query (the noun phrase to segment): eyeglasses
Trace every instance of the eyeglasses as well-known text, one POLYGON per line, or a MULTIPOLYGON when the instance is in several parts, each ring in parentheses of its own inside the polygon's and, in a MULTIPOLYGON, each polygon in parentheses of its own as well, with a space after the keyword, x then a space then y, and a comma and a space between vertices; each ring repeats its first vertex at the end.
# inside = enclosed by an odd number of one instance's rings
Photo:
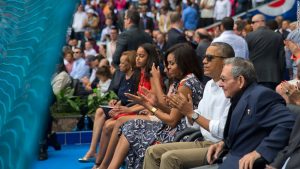
POLYGON ((220 56, 212 55, 206 54, 205 56, 204 54, 204 59, 205 59, 209 62, 216 58, 222 58, 223 59, 228 57, 220 56))
POLYGON ((82 53, 80 51, 76 51, 73 53, 82 53))
POLYGON ((251 24, 254 24, 258 22, 265 21, 263 20, 259 20, 257 21, 251 21, 251 24))

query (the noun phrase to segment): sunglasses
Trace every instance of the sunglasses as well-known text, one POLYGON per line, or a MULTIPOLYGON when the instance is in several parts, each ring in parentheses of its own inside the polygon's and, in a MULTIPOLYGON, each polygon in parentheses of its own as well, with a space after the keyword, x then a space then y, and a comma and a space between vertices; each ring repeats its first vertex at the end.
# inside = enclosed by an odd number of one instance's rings
POLYGON ((257 21, 251 21, 251 24, 254 24, 258 22, 265 21, 263 20, 259 20, 257 21))
POLYGON ((204 54, 204 59, 205 59, 209 62, 216 58, 223 58, 223 59, 228 57, 220 56, 212 55, 206 54, 205 56, 204 54))

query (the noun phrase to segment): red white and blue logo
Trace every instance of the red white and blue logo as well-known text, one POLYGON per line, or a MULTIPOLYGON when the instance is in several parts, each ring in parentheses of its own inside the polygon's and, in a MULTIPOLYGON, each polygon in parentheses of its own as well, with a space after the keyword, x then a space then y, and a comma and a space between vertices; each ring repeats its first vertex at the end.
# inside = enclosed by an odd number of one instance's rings
POLYGON ((251 13, 252 16, 258 13, 260 13, 266 16, 267 19, 275 19, 273 18, 280 15, 282 16, 286 19, 288 19, 292 21, 295 21, 297 18, 297 0, 277 0, 265 5, 263 5, 254 10, 250 10, 249 13, 251 13))

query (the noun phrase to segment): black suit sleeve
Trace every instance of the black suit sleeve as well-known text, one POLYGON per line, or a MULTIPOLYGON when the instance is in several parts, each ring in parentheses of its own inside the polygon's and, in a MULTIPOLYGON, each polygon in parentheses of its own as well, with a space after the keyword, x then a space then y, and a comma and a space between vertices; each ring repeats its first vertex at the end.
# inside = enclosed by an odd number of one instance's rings
POLYGON ((283 39, 280 39, 279 54, 279 62, 278 60, 280 72, 282 76, 281 79, 284 80, 284 74, 286 67, 285 55, 284 46, 283 39))
POLYGON ((128 36, 124 33, 122 34, 120 34, 117 40, 116 48, 115 52, 113 56, 113 63, 117 66, 118 66, 120 62, 120 58, 122 53, 123 52, 127 50, 127 37, 125 36, 128 36))

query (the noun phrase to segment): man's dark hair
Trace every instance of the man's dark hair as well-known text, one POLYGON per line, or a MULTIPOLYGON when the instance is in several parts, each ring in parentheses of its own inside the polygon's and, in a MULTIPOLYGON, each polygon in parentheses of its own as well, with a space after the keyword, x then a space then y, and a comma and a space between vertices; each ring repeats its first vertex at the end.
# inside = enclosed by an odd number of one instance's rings
POLYGON ((110 28, 112 29, 110 30, 116 30, 118 34, 119 30, 118 27, 114 25, 113 24, 110 28))
POLYGON ((224 58, 225 57, 230 58, 235 56, 234 50, 233 49, 229 44, 222 42, 214 42, 209 46, 214 46, 218 48, 220 50, 220 54, 221 52, 224 58))
POLYGON ((133 24, 138 25, 140 21, 140 16, 138 11, 134 10, 128 10, 127 13, 127 18, 131 20, 133 24))
POLYGON ((270 29, 274 31, 279 28, 278 25, 278 23, 274 20, 270 20, 266 22, 266 26, 270 29))
POLYGON ((206 39, 210 41, 211 41, 211 37, 208 35, 210 34, 206 35, 205 34, 198 32, 196 32, 201 39, 204 40, 202 39, 206 39))
POLYGON ((238 26, 236 27, 237 29, 235 30, 239 31, 243 31, 243 30, 246 25, 246 23, 242 20, 238 20, 234 23, 238 26))
POLYGON ((233 30, 234 24, 234 20, 230 17, 224 17, 221 22, 221 23, 223 26, 225 30, 233 30))

